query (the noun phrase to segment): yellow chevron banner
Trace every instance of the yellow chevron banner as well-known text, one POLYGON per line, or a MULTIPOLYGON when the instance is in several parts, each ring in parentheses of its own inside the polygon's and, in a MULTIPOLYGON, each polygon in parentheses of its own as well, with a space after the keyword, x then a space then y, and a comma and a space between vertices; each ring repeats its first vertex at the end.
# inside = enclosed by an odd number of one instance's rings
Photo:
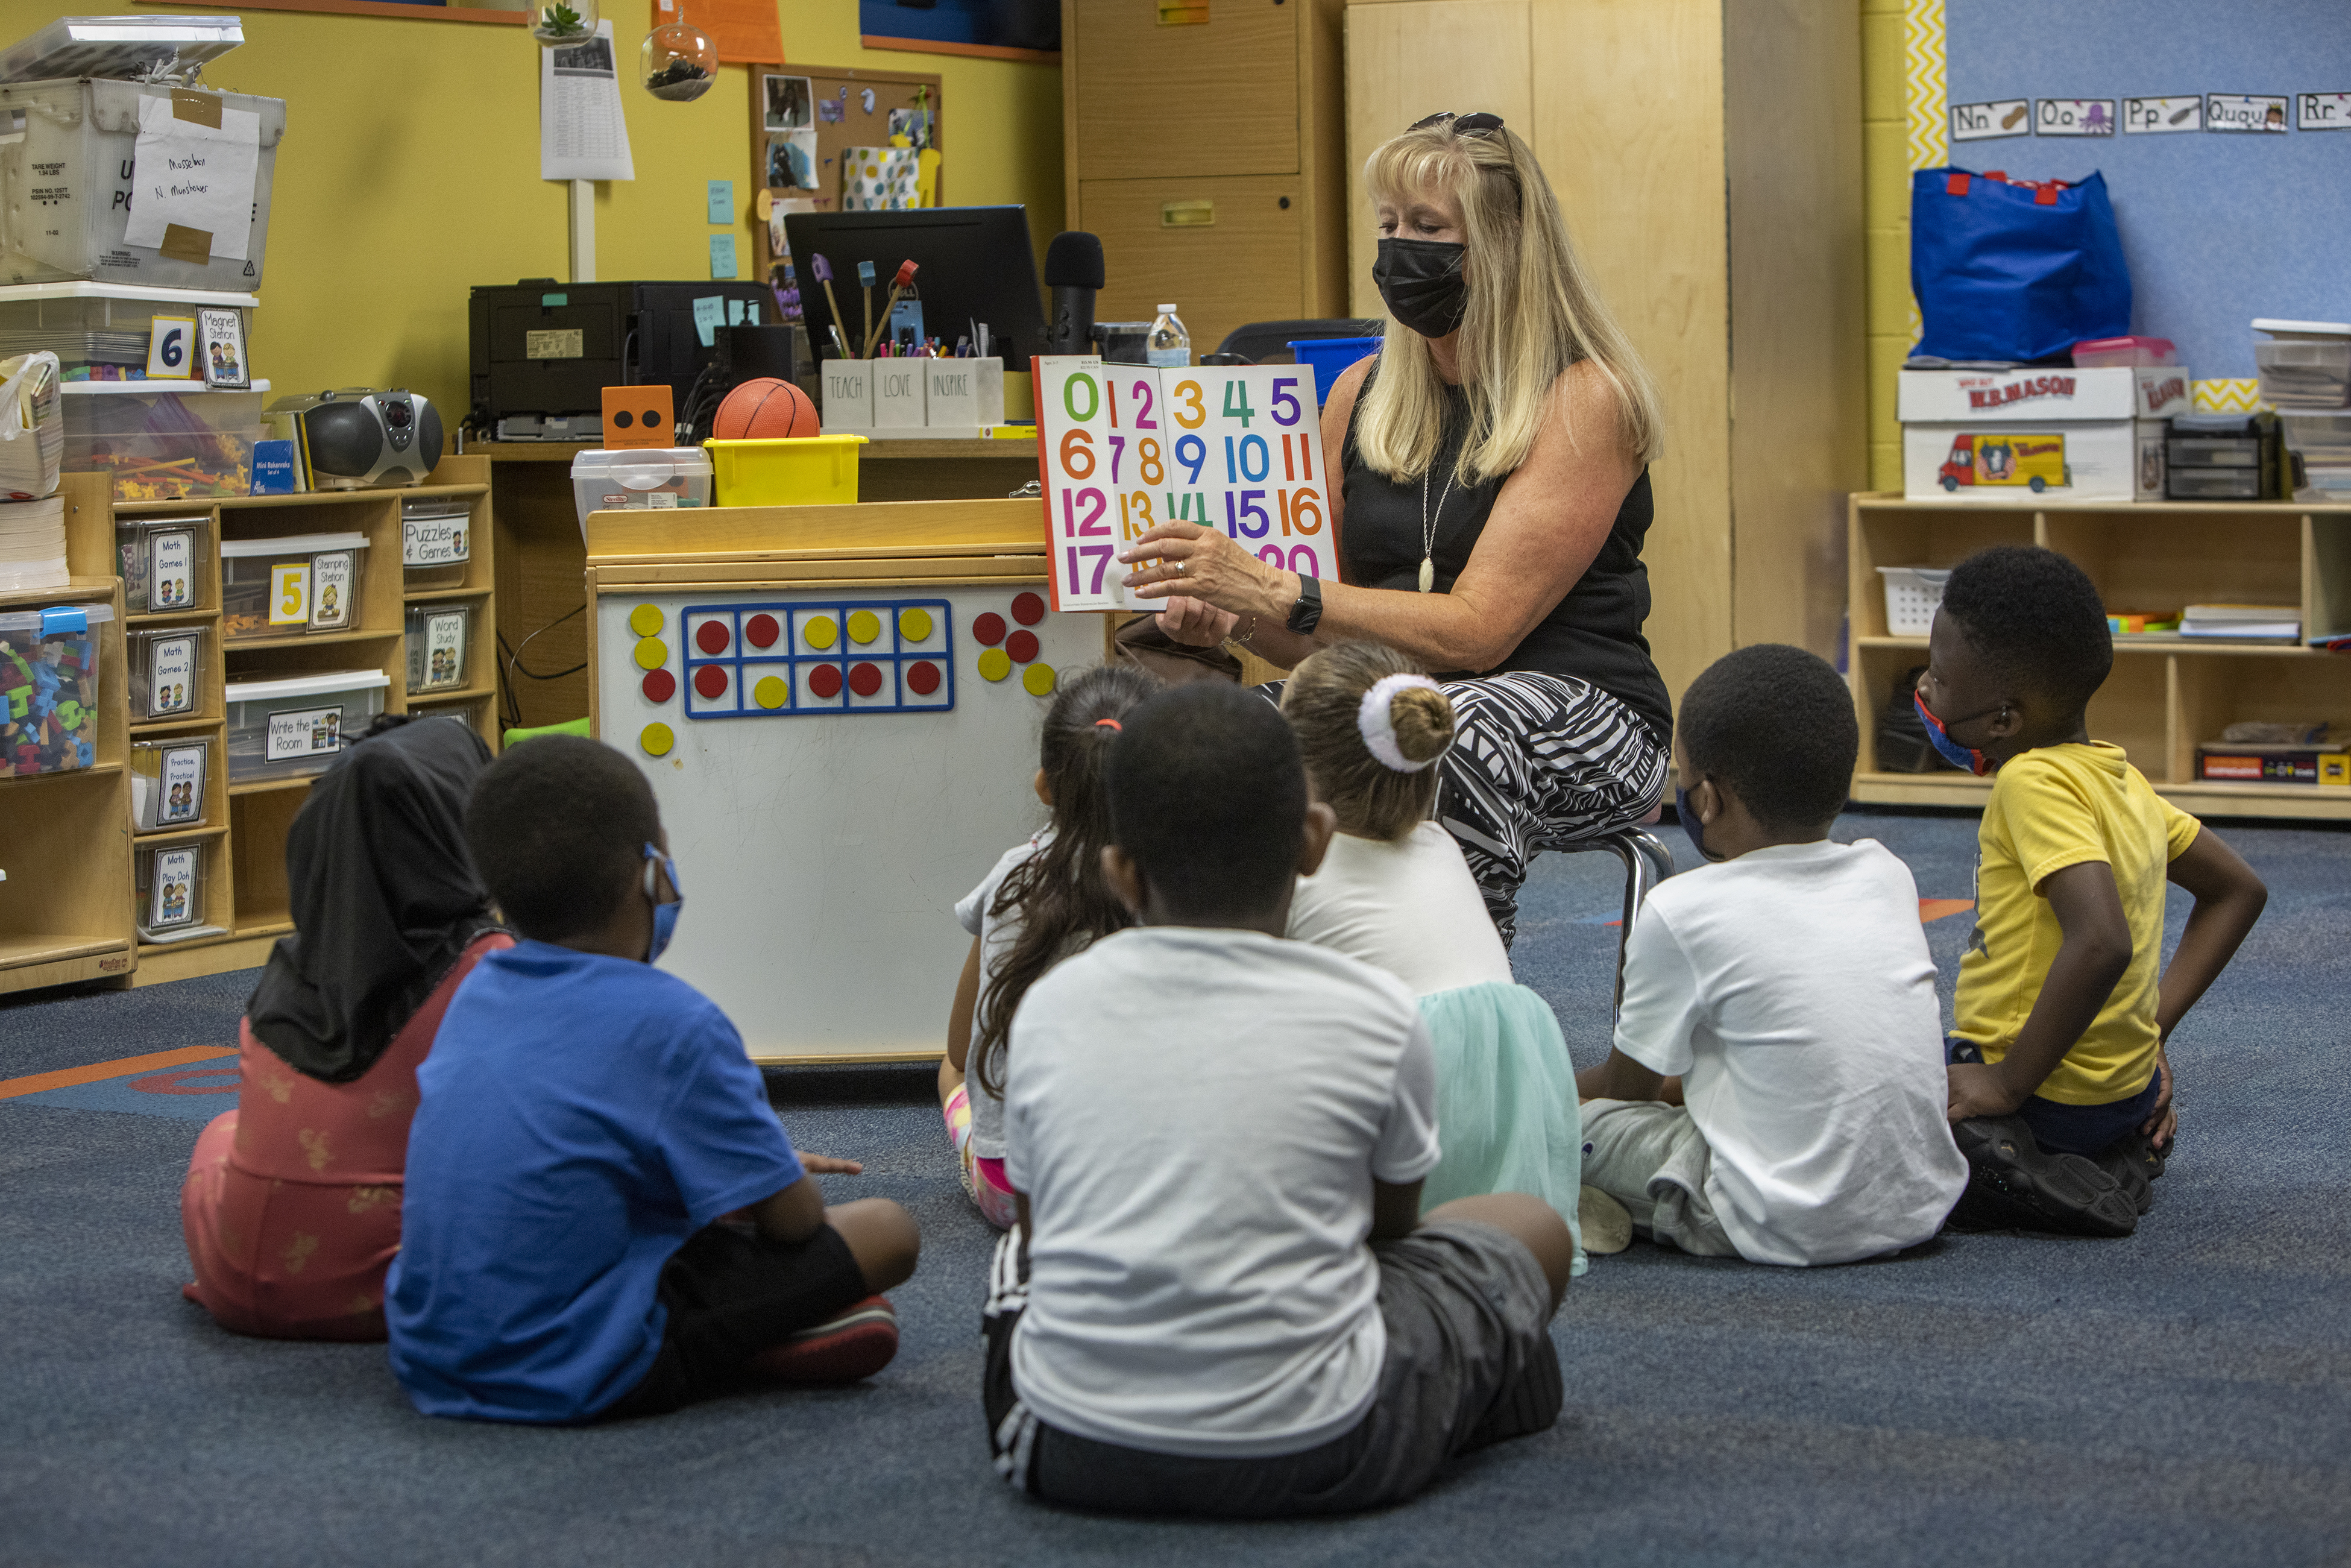
POLYGON ((2267 406, 2261 399, 2259 382, 2255 378, 2194 380, 2190 385, 2195 412, 2206 413, 2260 412, 2267 406))
MULTIPOLYGON (((1905 70, 1907 164, 1910 171, 1944 166, 1949 162, 1945 0, 1905 0, 1905 70)), ((1922 335, 1923 325, 1915 298, 1908 303, 1909 339, 1914 346, 1922 335)), ((1904 230, 1908 230, 1906 206, 1904 230)))

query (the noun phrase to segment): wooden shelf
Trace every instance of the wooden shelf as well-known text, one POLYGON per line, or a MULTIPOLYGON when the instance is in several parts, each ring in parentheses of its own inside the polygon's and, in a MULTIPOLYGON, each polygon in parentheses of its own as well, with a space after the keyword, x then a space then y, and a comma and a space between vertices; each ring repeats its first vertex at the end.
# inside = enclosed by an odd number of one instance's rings
POLYGON ((16 935, 0 935, 0 970, 7 970, 107 953, 124 951, 129 945, 119 938, 37 933, 16 935))
POLYGON ((314 774, 288 779, 277 779, 233 782, 228 785, 228 793, 232 798, 272 793, 292 789, 307 789, 318 776, 314 774))
POLYGON ((88 767, 54 772, 17 776, 0 780, 0 791, 14 786, 25 786, 78 779, 97 779, 122 774, 125 764, 116 761, 101 761, 88 767))
POLYGON ((239 933, 222 930, 172 942, 154 942, 141 940, 136 950, 143 963, 153 956, 201 949, 237 940, 239 933))
POLYGON ((407 701, 412 708, 421 706, 432 706, 476 700, 496 695, 496 689, 487 685, 454 690, 409 695, 407 701))
POLYGON ((74 576, 66 587, 39 590, 16 590, 0 591, 0 609, 30 606, 40 607, 61 603, 81 603, 110 598, 116 579, 74 576))
POLYGON ((403 593, 403 602, 413 603, 480 600, 489 597, 494 590, 487 587, 476 588, 434 589, 409 591, 403 593))
POLYGON ((133 629, 153 626, 178 625, 191 625, 218 622, 222 612, 215 608, 211 610, 190 609, 133 613, 128 616, 127 624, 133 629))
MULTIPOLYGON (((2144 633, 2113 639, 2116 654, 2182 654, 2257 655, 2272 657, 2334 657, 2338 655, 2298 643, 2274 642, 2232 642, 2157 633, 2144 633)), ((1928 638, 1913 636, 1866 636, 1855 639, 1856 647, 1897 648, 1923 653, 1928 648, 1928 638)))
MULTIPOLYGON (((131 938, 36 933, 0 936, 0 994, 96 979, 117 978, 129 975, 136 966, 131 938)), ((122 900, 127 927, 129 901, 122 900)))
POLYGON ((390 631, 359 631, 323 633, 303 632, 257 638, 224 639, 224 652, 230 654, 266 650, 306 647, 401 638, 405 630, 396 628, 390 631))
POLYGON ((248 922, 239 922, 233 935, 237 939, 268 938, 293 933, 297 927, 288 912, 263 912, 263 917, 248 922))
POLYGON ((225 723, 225 718, 215 716, 141 721, 131 725, 128 733, 135 739, 184 733, 195 730, 222 727, 225 723))
POLYGON ((225 823, 146 833, 133 833, 134 848, 145 849, 205 841, 225 836, 228 831, 225 823))

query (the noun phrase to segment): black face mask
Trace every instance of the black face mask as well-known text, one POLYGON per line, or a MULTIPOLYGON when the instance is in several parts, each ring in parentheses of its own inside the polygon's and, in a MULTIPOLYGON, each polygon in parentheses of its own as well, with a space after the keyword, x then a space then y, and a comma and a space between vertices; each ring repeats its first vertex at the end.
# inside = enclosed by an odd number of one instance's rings
POLYGON ((1379 239, 1373 274, 1376 287, 1395 320, 1426 338, 1441 338, 1458 329, 1466 312, 1467 286, 1463 272, 1466 246, 1460 244, 1398 238, 1379 239))

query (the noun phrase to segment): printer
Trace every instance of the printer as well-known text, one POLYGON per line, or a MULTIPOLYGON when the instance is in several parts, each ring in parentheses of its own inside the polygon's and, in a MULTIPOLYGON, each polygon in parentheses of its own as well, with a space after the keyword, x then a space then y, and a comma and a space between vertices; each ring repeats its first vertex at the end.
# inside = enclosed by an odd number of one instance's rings
POLYGON ((698 374, 716 356, 719 329, 731 325, 772 325, 780 320, 774 293, 767 284, 753 281, 559 283, 551 279, 525 279, 514 285, 475 286, 470 298, 471 427, 491 440, 601 441, 601 391, 605 386, 668 384, 681 411, 698 374))

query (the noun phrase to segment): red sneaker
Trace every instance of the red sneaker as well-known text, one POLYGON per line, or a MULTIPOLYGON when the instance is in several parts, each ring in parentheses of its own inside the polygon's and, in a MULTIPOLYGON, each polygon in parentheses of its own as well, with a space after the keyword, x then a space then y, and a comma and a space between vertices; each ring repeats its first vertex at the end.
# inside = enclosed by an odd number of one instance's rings
POLYGON ((799 1332, 753 1357, 749 1365, 755 1373, 776 1381, 797 1384, 838 1384, 861 1380, 879 1371, 894 1357, 900 1336, 893 1306, 884 1296, 875 1295, 858 1302, 833 1319, 799 1332))

